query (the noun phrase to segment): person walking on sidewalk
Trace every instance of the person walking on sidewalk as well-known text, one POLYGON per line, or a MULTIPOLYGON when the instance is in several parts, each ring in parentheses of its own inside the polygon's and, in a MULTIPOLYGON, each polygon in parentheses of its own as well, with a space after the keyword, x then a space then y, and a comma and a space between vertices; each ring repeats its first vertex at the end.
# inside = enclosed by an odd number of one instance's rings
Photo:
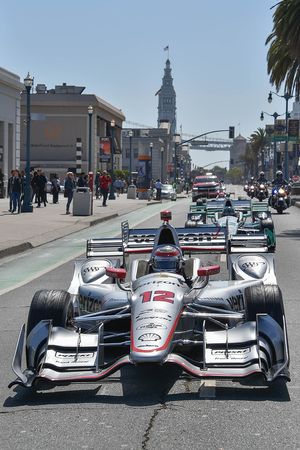
POLYGON ((13 208, 11 212, 13 213, 17 211, 19 214, 20 210, 20 199, 22 191, 22 182, 19 171, 14 169, 12 183, 11 183, 12 203, 12 208, 13 208))
POLYGON ((60 186, 59 181, 56 174, 54 174, 51 181, 51 192, 53 199, 53 204, 54 204, 58 203, 58 199, 60 190, 60 186))
POLYGON ((76 185, 73 172, 68 172, 64 183, 64 195, 68 200, 67 199, 66 210, 66 214, 70 214, 70 211, 69 211, 71 203, 73 199, 73 190, 75 189, 76 185))
POLYGON ((105 169, 100 177, 100 188, 102 196, 103 202, 102 201, 102 206, 107 206, 106 203, 109 191, 109 187, 112 181, 112 180, 109 174, 108 176, 107 170, 106 172, 105 169))
POLYGON ((40 208, 42 202, 44 203, 44 207, 46 207, 46 194, 45 190, 46 190, 47 179, 45 175, 43 173, 41 169, 38 169, 37 171, 36 184, 36 189, 37 201, 38 203, 37 208, 40 208))
POLYGON ((9 212, 12 212, 13 207, 12 206, 12 184, 14 177, 14 170, 11 170, 11 175, 8 180, 8 185, 7 192, 9 200, 9 212))

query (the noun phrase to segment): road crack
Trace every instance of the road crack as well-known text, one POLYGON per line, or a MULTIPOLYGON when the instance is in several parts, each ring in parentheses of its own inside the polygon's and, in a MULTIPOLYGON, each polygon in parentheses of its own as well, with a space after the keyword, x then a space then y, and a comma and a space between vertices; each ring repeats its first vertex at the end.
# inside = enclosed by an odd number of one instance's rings
POLYGON ((150 417, 149 424, 144 434, 142 444, 142 448, 143 450, 147 450, 148 447, 147 446, 150 439, 150 434, 153 428, 155 420, 161 411, 167 409, 167 406, 163 401, 160 406, 154 409, 152 416, 150 417))

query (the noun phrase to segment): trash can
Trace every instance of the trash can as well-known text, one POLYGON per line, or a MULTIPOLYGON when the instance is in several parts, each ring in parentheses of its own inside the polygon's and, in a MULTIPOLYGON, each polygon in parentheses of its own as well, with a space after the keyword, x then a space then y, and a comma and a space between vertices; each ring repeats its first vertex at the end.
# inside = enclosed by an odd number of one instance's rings
POLYGON ((92 214, 92 193, 89 188, 90 187, 78 187, 74 190, 73 197, 73 215, 76 216, 87 216, 92 214))
POLYGON ((136 199, 137 197, 137 190, 136 186, 132 184, 133 185, 129 185, 127 189, 127 199, 136 199))

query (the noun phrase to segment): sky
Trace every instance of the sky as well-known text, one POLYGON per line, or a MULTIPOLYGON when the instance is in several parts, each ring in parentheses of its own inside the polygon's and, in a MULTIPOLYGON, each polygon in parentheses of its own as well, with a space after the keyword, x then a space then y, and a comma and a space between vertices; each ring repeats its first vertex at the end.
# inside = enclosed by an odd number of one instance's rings
MULTIPOLYGON (((1 10, 0 43, 0 66, 19 75, 22 80, 30 72, 36 83, 45 83, 49 89, 64 82, 71 85, 86 86, 85 93, 94 93, 123 111, 127 121, 157 127, 158 97, 154 95, 161 86, 167 54, 164 48, 168 45, 177 105, 177 128, 188 134, 198 135, 207 131, 235 126, 236 133, 248 137, 258 128, 273 120, 261 122, 259 117, 262 110, 271 114, 285 112, 285 101, 275 97, 270 106, 267 101, 268 92, 272 89, 267 72, 267 49, 264 42, 272 30, 274 9, 270 9, 278 0, 116 0, 112 1, 102 0, 53 0, 49 2, 37 0, 11 0, 2 3, 1 10)), ((229 159, 228 152, 191 151, 193 164, 202 165, 229 159)), ((214 136, 228 138, 227 133, 214 136)), ((131 127, 130 123, 125 123, 123 127, 131 127)))

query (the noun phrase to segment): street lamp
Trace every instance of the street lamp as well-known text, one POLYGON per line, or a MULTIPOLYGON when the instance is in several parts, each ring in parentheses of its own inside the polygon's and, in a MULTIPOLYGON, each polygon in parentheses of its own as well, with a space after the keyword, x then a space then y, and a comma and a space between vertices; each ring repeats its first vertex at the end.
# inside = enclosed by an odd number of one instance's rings
MULTIPOLYGON (((263 121, 264 119, 264 114, 274 118, 274 130, 273 134, 274 138, 273 147, 274 154, 273 161, 273 175, 275 179, 277 169, 280 163, 280 153, 277 154, 276 143, 275 129, 276 123, 277 118, 285 114, 279 114, 276 112, 275 112, 272 114, 270 114, 264 111, 262 111, 260 115, 260 120, 263 121)), ((272 97, 271 91, 268 99, 269 100, 271 94, 271 99, 272 97)))
POLYGON ((178 151, 178 147, 181 141, 181 137, 180 134, 175 133, 173 137, 173 140, 175 144, 174 161, 174 180, 176 183, 177 177, 177 162, 178 154, 177 156, 178 151))
POLYGON ((89 173, 92 169, 92 124, 93 106, 91 105, 88 106, 89 125, 89 136, 88 155, 88 171, 89 173))
POLYGON ((129 184, 132 184, 132 142, 133 132, 131 129, 128 133, 129 141, 129 184))
POLYGON ((31 183, 30 168, 31 164, 30 151, 30 127, 31 123, 30 104, 30 94, 31 88, 33 84, 33 79, 28 72, 27 76, 24 80, 24 84, 26 89, 27 97, 26 95, 27 101, 26 126, 26 167, 25 172, 26 176, 25 180, 24 199, 22 206, 22 212, 33 212, 33 209, 31 201, 31 183))
POLYGON ((109 200, 114 200, 116 199, 115 195, 114 186, 114 138, 115 124, 115 120, 111 120, 110 124, 111 130, 111 182, 110 187, 109 200))
POLYGON ((164 148, 162 145, 161 150, 161 182, 163 182, 163 162, 164 152, 164 148))
POLYGON ((275 92, 271 91, 270 90, 268 97, 268 102, 271 103, 272 101, 272 93, 281 98, 284 98, 286 103, 285 120, 285 127, 286 137, 285 142, 284 163, 284 175, 286 180, 288 180, 289 176, 289 167, 288 146, 288 120, 289 116, 288 109, 288 100, 294 97, 288 93, 283 94, 285 95, 280 95, 275 92))
POLYGON ((151 141, 149 145, 150 147, 150 157, 151 159, 150 164, 151 162, 150 171, 150 188, 152 184, 153 172, 153 144, 151 141))

